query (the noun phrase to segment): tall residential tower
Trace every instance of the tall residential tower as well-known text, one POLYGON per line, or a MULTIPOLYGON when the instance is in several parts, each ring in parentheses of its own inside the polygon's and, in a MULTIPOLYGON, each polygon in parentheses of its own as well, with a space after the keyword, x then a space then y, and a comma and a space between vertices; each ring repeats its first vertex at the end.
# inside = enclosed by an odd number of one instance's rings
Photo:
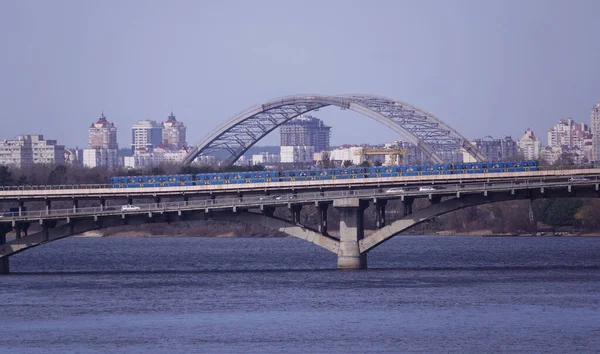
POLYGON ((179 150, 183 149, 187 146, 186 137, 186 128, 182 122, 176 120, 176 118, 172 111, 171 113, 166 121, 162 123, 162 144, 165 149, 170 150, 179 150))
POLYGON ((87 167, 91 167, 106 166, 110 168, 118 167, 119 163, 118 154, 117 133, 117 129, 115 125, 107 120, 106 116, 102 113, 98 120, 91 125, 89 129, 88 147, 83 152, 83 165, 87 167))

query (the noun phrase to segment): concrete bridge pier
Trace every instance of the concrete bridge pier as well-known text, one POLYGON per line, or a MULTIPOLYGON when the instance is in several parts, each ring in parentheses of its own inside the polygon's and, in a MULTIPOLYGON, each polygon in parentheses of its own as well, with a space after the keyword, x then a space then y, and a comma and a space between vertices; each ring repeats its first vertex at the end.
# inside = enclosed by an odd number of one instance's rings
POLYGON ((413 208, 414 198, 410 197, 407 197, 402 200, 403 205, 404 209, 404 217, 413 213, 413 208))
POLYGON ((327 212, 329 204, 327 203, 318 203, 317 207, 318 209, 319 219, 319 223, 318 230, 321 234, 326 235, 328 234, 327 229, 327 212))
POLYGON ((385 207, 386 209, 387 200, 385 199, 378 199, 375 201, 376 221, 376 228, 379 229, 385 226, 386 224, 386 220, 385 207))
MULTIPOLYGON (((5 224, 0 224, 0 246, 6 244, 6 234, 10 231, 11 227, 9 225, 5 224)), ((9 272, 9 260, 7 256, 2 256, 4 257, 0 257, 0 274, 8 274, 9 272)))
POLYGON ((340 269, 363 269, 367 267, 367 254, 360 252, 359 241, 364 238, 364 211, 368 206, 368 201, 361 200, 357 198, 347 198, 345 199, 334 200, 333 206, 339 210, 340 218, 340 224, 339 233, 340 235, 337 268, 340 269))
POLYGON ((293 224, 299 224, 300 222, 300 215, 303 205, 301 204, 290 204, 289 207, 291 219, 293 224))
POLYGON ((51 201, 50 199, 46 199, 45 202, 45 211, 46 215, 49 215, 50 214, 51 206, 51 201))

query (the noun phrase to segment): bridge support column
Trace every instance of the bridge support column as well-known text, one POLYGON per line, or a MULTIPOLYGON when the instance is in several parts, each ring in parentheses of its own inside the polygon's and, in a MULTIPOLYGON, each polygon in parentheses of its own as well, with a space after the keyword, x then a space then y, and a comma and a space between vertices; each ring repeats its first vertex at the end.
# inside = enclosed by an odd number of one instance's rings
POLYGON ((19 201, 18 205, 19 211, 19 216, 23 216, 24 206, 24 201, 19 201))
POLYGON ((302 208, 302 204, 291 204, 289 207, 291 215, 291 219, 292 223, 299 224, 300 222, 300 213, 302 208))
POLYGON ((106 200, 103 198, 101 198, 100 201, 100 211, 104 211, 106 206, 106 200))
POLYGON ((376 228, 379 229, 385 226, 386 224, 386 219, 385 210, 387 202, 387 200, 383 199, 378 199, 375 201, 376 221, 376 228))
POLYGON ((73 213, 77 213, 78 204, 78 200, 77 199, 73 199, 73 213))
POLYGON ((410 198, 406 198, 402 201, 404 209, 404 216, 406 216, 412 214, 413 210, 413 206, 414 198, 412 198, 408 197, 410 198))
POLYGON ((184 195, 183 197, 184 205, 187 206, 189 201, 189 197, 188 195, 184 195))
POLYGON ((327 235, 327 212, 329 204, 327 203, 319 203, 318 205, 319 221, 318 231, 323 235, 327 235))
POLYGON ((364 238, 364 211, 368 206, 368 201, 363 201, 357 198, 348 198, 344 199, 334 200, 334 207, 339 210, 340 216, 340 242, 338 254, 338 260, 337 265, 338 269, 363 269, 367 267, 367 258, 366 253, 360 253, 359 241, 364 238))
POLYGON ((46 215, 49 215, 51 208, 51 200, 46 199, 45 202, 45 209, 46 215))
POLYGON ((49 240, 50 228, 47 222, 43 222, 42 227, 42 232, 44 242, 49 240))
POLYGON ((443 198, 439 195, 430 195, 430 200, 431 204, 437 204, 441 202, 441 198, 443 198))
MULTIPOLYGON (((9 272, 9 260, 8 256, 3 256, 5 257, 0 257, 0 274, 8 274, 9 272)), ((0 227, 0 246, 4 245, 6 242, 6 235, 8 232, 10 228, 5 224, 1 224, 0 227)))
POLYGON ((267 216, 270 217, 272 217, 274 213, 275 209, 275 207, 269 206, 261 206, 262 213, 267 216))
POLYGON ((161 197, 159 196, 153 196, 154 203, 156 204, 156 208, 157 207, 159 206, 157 205, 161 203, 161 197))

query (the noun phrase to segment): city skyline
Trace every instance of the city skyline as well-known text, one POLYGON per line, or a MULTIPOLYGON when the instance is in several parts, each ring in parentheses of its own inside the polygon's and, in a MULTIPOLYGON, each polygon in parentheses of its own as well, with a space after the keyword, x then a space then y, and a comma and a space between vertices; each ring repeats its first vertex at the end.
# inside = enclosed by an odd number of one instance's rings
MULTIPOLYGON (((90 3, 62 0, 49 3, 40 1, 6 2, 0 3, 0 27, 11 54, 0 59, 5 78, 0 85, 0 103, 6 116, 18 118, 22 125, 5 127, 5 139, 22 134, 42 134, 56 138, 65 132, 80 131, 101 109, 119 127, 128 127, 142 119, 159 119, 172 108, 188 124, 188 143, 193 144, 238 112, 280 96, 301 93, 358 93, 377 94, 403 101, 434 114, 470 139, 491 134, 519 136, 528 126, 539 133, 557 119, 569 117, 583 122, 600 93, 600 49, 594 25, 600 4, 595 1, 564 2, 560 1, 497 2, 379 1, 375 7, 365 2, 307 2, 300 7, 269 1, 225 4, 178 1, 171 5, 151 2, 140 8, 135 1, 119 2, 119 11, 114 11, 115 2, 90 3), (253 14, 260 14, 263 22, 248 24, 244 19, 253 14), (281 21, 290 10, 304 21, 281 21), (319 5, 319 14, 310 9, 319 5)), ((318 117, 337 131, 331 143, 392 141, 398 136, 374 122, 346 111, 324 109, 318 117), (376 132, 378 138, 364 135, 364 131, 376 132)), ((64 133, 66 146, 83 146, 86 138, 64 133)), ((278 137, 269 135, 262 144, 271 145, 278 137)), ((118 136, 121 147, 128 143, 126 136, 118 136)))

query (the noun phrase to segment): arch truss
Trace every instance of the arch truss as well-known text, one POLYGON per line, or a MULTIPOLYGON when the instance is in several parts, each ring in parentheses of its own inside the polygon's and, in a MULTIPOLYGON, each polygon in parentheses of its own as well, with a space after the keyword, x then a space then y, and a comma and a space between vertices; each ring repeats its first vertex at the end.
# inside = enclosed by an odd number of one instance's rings
POLYGON ((463 149, 478 161, 484 161, 486 156, 455 130, 434 116, 410 105, 384 97, 357 94, 332 96, 322 95, 302 95, 280 98, 252 108, 237 115, 224 123, 202 141, 192 148, 184 162, 188 164, 195 160, 198 156, 209 155, 224 151, 229 154, 224 164, 230 165, 240 158, 248 149, 282 124, 298 116, 323 107, 333 106, 354 111, 373 119, 398 133, 406 140, 412 143, 435 163, 442 163, 450 153, 456 153, 463 149))

